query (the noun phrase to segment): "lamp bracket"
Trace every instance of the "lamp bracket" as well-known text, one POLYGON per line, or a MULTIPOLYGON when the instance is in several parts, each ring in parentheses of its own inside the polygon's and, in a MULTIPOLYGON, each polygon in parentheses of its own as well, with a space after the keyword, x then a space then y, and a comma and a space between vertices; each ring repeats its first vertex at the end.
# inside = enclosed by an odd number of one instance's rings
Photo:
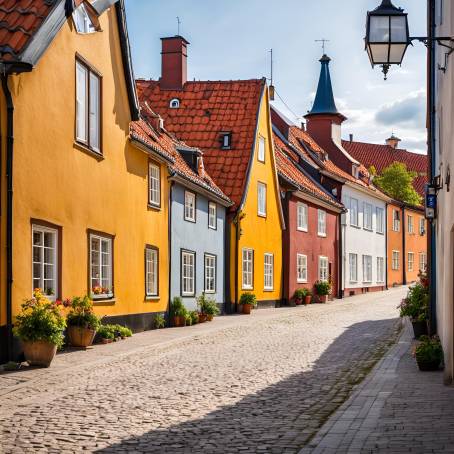
POLYGON ((410 41, 418 41, 424 43, 427 47, 432 42, 437 42, 437 44, 450 50, 445 53, 445 61, 443 66, 438 65, 438 69, 445 73, 447 69, 448 60, 450 56, 454 51, 454 37, 438 37, 434 38, 422 37, 410 37, 410 41))

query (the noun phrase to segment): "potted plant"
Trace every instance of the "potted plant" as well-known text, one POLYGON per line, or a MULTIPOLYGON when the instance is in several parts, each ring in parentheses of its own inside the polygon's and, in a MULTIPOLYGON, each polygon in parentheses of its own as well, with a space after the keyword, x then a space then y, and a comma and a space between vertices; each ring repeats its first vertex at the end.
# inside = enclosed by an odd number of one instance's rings
POLYGON ((97 332, 97 336, 103 344, 112 343, 115 339, 115 333, 113 329, 112 330, 112 325, 101 325, 98 330, 97 332))
POLYGON ((421 282, 418 282, 409 289, 407 296, 401 303, 399 306, 401 317, 409 317, 412 324, 415 338, 417 339, 421 336, 427 335, 428 331, 427 325, 429 302, 429 296, 428 287, 421 282))
POLYGON ((215 300, 210 298, 207 302, 205 308, 205 312, 207 315, 207 321, 212 321, 214 317, 215 316, 219 314, 219 309, 215 300))
POLYGON ((321 303, 326 303, 327 301, 328 296, 331 292, 331 284, 327 281, 317 281, 314 286, 317 294, 321 303))
POLYGON ((170 316, 172 323, 173 327, 184 327, 186 322, 187 310, 181 298, 179 297, 174 297, 170 305, 170 316))
POLYGON ((293 296, 294 301, 296 305, 301 305, 303 302, 305 296, 304 289, 296 289, 293 296))
POLYGON ((70 344, 74 347, 79 347, 86 348, 92 344, 97 331, 100 325, 100 321, 93 311, 93 304, 91 300, 88 296, 82 297, 76 297, 71 300, 66 300, 64 303, 65 307, 70 307, 71 309, 67 316, 67 333, 70 344))
POLYGON ((192 320, 192 325, 194 325, 198 323, 199 321, 199 312, 197 310, 193 310, 192 312, 191 310, 189 314, 192 320))
POLYGON ((304 299, 303 300, 305 305, 307 305, 311 303, 312 297, 312 293, 309 289, 305 288, 303 290, 304 299))
POLYGON ((63 345, 64 337, 63 332, 66 326, 66 322, 61 312, 61 302, 51 302, 45 297, 40 289, 35 289, 33 297, 22 304, 22 309, 20 313, 16 318, 13 332, 22 342, 25 358, 30 365, 49 367, 56 353, 57 349, 63 345))
POLYGON ((206 295, 204 292, 196 299, 199 313, 199 318, 198 322, 203 323, 208 320, 210 310, 210 299, 206 297, 206 295))
POLYGON ((166 323, 165 318, 162 314, 156 314, 154 320, 154 326, 156 329, 160 329, 165 327, 166 323))
POLYGON ((432 339, 428 336, 422 335, 419 343, 415 349, 415 355, 418 366, 421 371, 435 371, 439 369, 441 364, 443 360, 443 350, 439 338, 435 335, 432 339))
POLYGON ((255 294, 247 292, 241 295, 239 303, 242 307, 242 312, 245 314, 250 314, 252 309, 256 307, 257 306, 257 302, 255 294))

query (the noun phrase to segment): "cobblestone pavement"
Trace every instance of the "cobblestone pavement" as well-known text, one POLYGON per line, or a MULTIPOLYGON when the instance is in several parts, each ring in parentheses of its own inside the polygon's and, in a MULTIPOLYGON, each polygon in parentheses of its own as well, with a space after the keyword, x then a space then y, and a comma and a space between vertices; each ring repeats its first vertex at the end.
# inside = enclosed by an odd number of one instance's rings
POLYGON ((170 329, 140 334, 127 341, 59 355, 50 369, 31 370, 0 375, 0 452, 125 452, 188 453, 236 453, 240 452, 297 453, 310 439, 334 411, 348 398, 356 384, 362 380, 397 337, 400 329, 396 307, 405 292, 404 288, 381 293, 369 294, 323 305, 254 311, 252 316, 220 317, 211 323, 184 329, 170 329))
POLYGON ((306 447, 301 450, 299 454, 386 453, 454 453, 454 388, 443 385, 443 372, 420 372, 411 353, 413 334, 411 325, 407 322, 403 333, 397 344, 386 354, 373 371, 346 402, 335 413, 306 447))

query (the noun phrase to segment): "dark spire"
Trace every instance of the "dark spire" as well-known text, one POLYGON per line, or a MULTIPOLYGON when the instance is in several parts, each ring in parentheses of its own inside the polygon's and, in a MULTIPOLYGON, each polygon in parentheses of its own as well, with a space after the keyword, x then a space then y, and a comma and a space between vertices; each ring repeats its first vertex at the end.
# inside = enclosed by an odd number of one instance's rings
POLYGON ((334 99, 334 98, 329 68, 329 63, 331 60, 325 53, 320 60, 321 64, 321 72, 317 91, 314 103, 309 115, 318 114, 339 114, 334 99))

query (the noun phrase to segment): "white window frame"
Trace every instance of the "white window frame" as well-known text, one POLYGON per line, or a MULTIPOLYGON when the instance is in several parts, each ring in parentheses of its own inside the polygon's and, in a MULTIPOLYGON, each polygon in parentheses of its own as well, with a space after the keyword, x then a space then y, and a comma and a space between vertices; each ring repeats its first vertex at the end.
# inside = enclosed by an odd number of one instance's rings
POLYGON ((359 216, 358 209, 359 205, 358 200, 354 198, 350 198, 350 225, 355 227, 359 227, 359 216))
POLYGON ((393 209, 393 231, 398 232, 400 232, 400 211, 393 209))
POLYGON ((385 281, 385 261, 384 257, 377 257, 377 283, 384 283, 385 281))
POLYGON ((195 287, 196 283, 195 279, 196 265, 196 253, 193 251, 181 250, 181 296, 186 297, 191 297, 195 296, 196 291, 195 287))
POLYGON ((317 230, 318 232, 318 236, 322 237, 326 237, 327 236, 326 229, 326 211, 324 210, 318 209, 318 213, 317 217, 318 221, 318 226, 317 230))
POLYGON ((363 282, 366 283, 371 283, 373 279, 372 257, 371 255, 370 255, 364 255, 362 256, 363 264, 363 282))
POLYGON ((254 250, 250 248, 242 248, 242 289, 249 290, 253 289, 254 285, 254 250))
POLYGON ((266 147, 266 140, 263 136, 259 136, 258 145, 258 161, 264 163, 265 163, 266 147))
POLYGON ((308 272, 307 259, 307 255, 297 253, 297 283, 307 283, 308 281, 308 272))
POLYGON ((392 270, 396 271, 400 270, 400 251, 394 250, 392 252, 392 270))
POLYGON ((59 280, 59 234, 58 230, 37 224, 32 224, 32 295, 35 288, 40 288, 49 300, 53 301, 57 298, 59 290, 58 286, 59 280), (53 244, 53 247, 45 246, 44 241, 45 234, 51 235, 53 244), (53 271, 53 274, 52 278, 45 278, 46 272, 45 273, 46 267, 52 267, 53 271), (40 244, 35 244, 34 239, 35 233, 40 234, 40 244), (48 262, 45 259, 47 250, 51 251, 49 257, 52 260, 48 262), (39 261, 35 261, 35 256, 34 252, 38 249, 39 251, 39 261), (39 274, 35 276, 35 267, 39 268, 39 274), (52 287, 46 286, 46 281, 52 283, 52 287), (52 294, 47 295, 48 289, 52 290, 52 294), (39 279, 39 283, 35 282, 39 279))
POLYGON ((318 265, 318 277, 320 281, 330 282, 329 281, 329 258, 325 256, 319 256, 318 265))
POLYGON ((102 100, 102 77, 84 62, 77 58, 76 61, 76 141, 98 154, 102 154, 101 148, 102 138, 102 130, 101 126, 102 110, 101 102, 102 100), (84 73, 83 81, 78 77, 84 73), (95 83, 97 83, 95 91, 95 83), (96 92, 96 96, 92 95, 96 92))
POLYGON ((264 256, 264 290, 269 291, 275 290, 274 289, 274 254, 270 253, 265 253, 264 256))
POLYGON ((159 250, 155 247, 147 245, 145 249, 145 285, 146 297, 155 297, 159 296, 159 250))
POLYGON ((421 236, 423 236, 425 234, 426 230, 426 225, 425 220, 424 218, 420 218, 419 223, 419 231, 421 236))
POLYGON ((180 106, 180 100, 177 98, 172 98, 169 104, 169 108, 174 109, 178 109, 180 106))
POLYGON ((353 253, 349 253, 349 279, 350 283, 357 283, 358 281, 358 254, 353 253))
POLYGON ((160 165, 150 162, 149 163, 149 201, 148 199, 149 205, 156 207, 160 207, 161 201, 161 188, 160 165))
POLYGON ((209 201, 208 204, 208 228, 215 230, 217 229, 217 205, 215 202, 209 201))
POLYGON ((204 289, 205 293, 210 294, 216 294, 217 267, 217 256, 213 254, 204 254, 204 289))
POLYGON ((370 203, 364 202, 363 205, 363 229, 369 231, 373 231, 373 207, 370 203))
POLYGON ((376 207, 376 232, 380 234, 384 234, 385 232, 385 212, 384 208, 376 207))
POLYGON ((79 34, 91 34, 96 32, 97 30, 90 17, 88 13, 84 4, 80 4, 73 12, 73 19, 76 31, 79 34))
POLYGON ((407 255, 407 265, 409 273, 414 271, 414 252, 408 252, 407 255))
POLYGON ((257 184, 257 212, 258 216, 262 217, 266 217, 267 215, 267 186, 265 183, 259 182, 257 184))
POLYGON ((104 299, 113 297, 113 238, 92 233, 89 233, 89 249, 90 271, 90 291, 93 299, 104 299), (100 274, 98 277, 94 276, 95 268, 93 258, 95 252, 99 253, 98 264, 100 274), (101 287, 108 290, 102 293, 94 294, 93 289, 96 287, 101 287), (93 240, 97 241, 99 246, 98 252, 93 250, 93 240), (103 255, 107 257, 107 265, 103 265, 103 255), (107 252, 102 252, 103 244, 107 245, 107 252), (107 281, 107 286, 105 286, 103 281, 107 281), (94 282, 98 282, 97 286, 94 282))
POLYGON ((409 234, 414 234, 414 217, 411 215, 407 215, 407 223, 408 225, 407 230, 409 234))
POLYGON ((184 196, 184 220, 190 222, 196 222, 196 194, 192 192, 188 191, 185 191, 184 196))
POLYGON ((299 231, 308 232, 308 205, 298 201, 297 206, 297 230, 299 231))
POLYGON ((419 252, 419 267, 420 271, 425 273, 427 270, 427 255, 425 252, 421 252, 420 254, 419 252))

